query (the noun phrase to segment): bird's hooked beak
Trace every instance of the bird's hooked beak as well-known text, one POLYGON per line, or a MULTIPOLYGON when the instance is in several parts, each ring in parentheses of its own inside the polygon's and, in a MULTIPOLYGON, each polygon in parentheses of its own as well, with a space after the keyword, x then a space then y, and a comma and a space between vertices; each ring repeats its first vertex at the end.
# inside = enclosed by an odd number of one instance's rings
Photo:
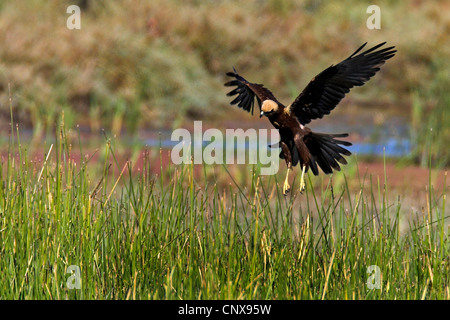
POLYGON ((265 115, 264 111, 261 111, 260 116, 260 118, 264 116, 265 115))

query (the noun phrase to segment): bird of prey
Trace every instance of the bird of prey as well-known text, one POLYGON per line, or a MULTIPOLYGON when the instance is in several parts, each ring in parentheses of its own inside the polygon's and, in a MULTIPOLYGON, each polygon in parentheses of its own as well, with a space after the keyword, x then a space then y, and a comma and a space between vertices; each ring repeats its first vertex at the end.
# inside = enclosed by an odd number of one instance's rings
POLYGON ((238 95, 231 103, 253 114, 255 98, 260 110, 260 117, 266 116, 275 128, 279 130, 281 151, 280 158, 285 160, 287 167, 287 173, 283 187, 284 196, 290 191, 289 178, 289 171, 300 162, 302 173, 300 181, 300 192, 304 191, 305 187, 304 176, 310 167, 315 176, 319 174, 318 167, 326 174, 332 173, 333 169, 340 171, 339 163, 348 164, 343 156, 350 156, 350 152, 341 146, 351 146, 350 142, 337 139, 349 136, 346 134, 327 134, 314 132, 305 125, 315 119, 319 119, 331 112, 350 90, 353 86, 361 86, 373 76, 387 60, 393 57, 396 51, 394 46, 381 48, 386 42, 381 43, 363 52, 360 51, 366 46, 367 42, 346 59, 336 65, 332 65, 314 77, 300 94, 290 105, 286 106, 276 99, 272 92, 260 84, 249 82, 237 73, 235 68, 226 75, 235 79, 225 83, 225 86, 236 87, 226 95, 229 96, 238 95))

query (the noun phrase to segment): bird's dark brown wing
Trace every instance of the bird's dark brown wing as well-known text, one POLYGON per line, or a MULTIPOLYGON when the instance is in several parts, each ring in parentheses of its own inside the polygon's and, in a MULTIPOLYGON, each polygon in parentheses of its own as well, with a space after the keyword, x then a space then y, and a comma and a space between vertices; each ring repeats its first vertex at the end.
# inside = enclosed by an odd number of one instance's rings
POLYGON ((237 104, 238 107, 243 109, 253 114, 254 105, 255 97, 257 101, 260 109, 261 109, 261 105, 264 100, 269 100, 277 101, 271 91, 266 88, 261 84, 251 83, 239 75, 233 67, 234 72, 228 72, 226 75, 235 79, 230 81, 223 84, 226 86, 236 86, 236 88, 229 92, 226 96, 231 96, 238 95, 231 103, 232 105, 237 104))
POLYGON ((388 59, 394 56, 396 51, 393 46, 376 51, 379 47, 383 46, 386 42, 384 42, 373 47, 357 55, 367 43, 364 44, 349 57, 338 64, 329 67, 313 78, 307 86, 290 106, 290 113, 295 115, 301 124, 306 124, 314 119, 321 118, 331 112, 350 90, 353 86, 361 86, 373 76, 388 59))

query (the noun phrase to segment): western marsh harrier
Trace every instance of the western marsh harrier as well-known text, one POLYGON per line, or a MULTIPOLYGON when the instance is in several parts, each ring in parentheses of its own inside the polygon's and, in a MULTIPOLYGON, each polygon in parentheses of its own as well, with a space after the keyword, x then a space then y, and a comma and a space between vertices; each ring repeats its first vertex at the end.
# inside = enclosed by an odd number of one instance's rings
POLYGON ((363 45, 350 56, 336 65, 332 65, 314 77, 296 99, 290 105, 285 106, 275 98, 271 91, 266 88, 261 84, 251 83, 238 74, 235 70, 226 74, 234 79, 224 84, 235 88, 226 95, 231 96, 238 95, 231 103, 253 114, 255 97, 260 109, 260 116, 266 116, 275 128, 279 130, 281 151, 280 158, 284 159, 288 168, 282 192, 286 195, 290 189, 288 179, 290 170, 299 163, 302 168, 302 173, 300 183, 300 193, 305 189, 304 175, 310 167, 315 176, 319 174, 318 167, 326 174, 330 174, 335 170, 340 170, 339 163, 343 164, 347 163, 343 156, 349 156, 351 152, 340 146, 351 146, 350 142, 335 139, 345 137, 349 134, 327 134, 312 132, 306 125, 312 120, 321 118, 332 111, 350 90, 353 86, 361 86, 373 76, 387 60, 393 57, 396 51, 393 46, 380 49, 385 42, 360 53, 367 43, 363 45))

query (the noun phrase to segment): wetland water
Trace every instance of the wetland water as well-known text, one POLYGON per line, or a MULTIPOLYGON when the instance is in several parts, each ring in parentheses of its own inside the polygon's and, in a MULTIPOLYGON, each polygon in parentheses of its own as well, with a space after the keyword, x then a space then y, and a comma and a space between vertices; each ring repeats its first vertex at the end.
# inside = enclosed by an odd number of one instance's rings
MULTIPOLYGON (((353 153, 366 156, 372 156, 401 157, 409 155, 412 150, 412 145, 410 139, 410 127, 405 118, 399 117, 392 117, 385 119, 380 125, 375 125, 370 121, 373 119, 358 119, 358 121, 353 121, 348 117, 341 116, 333 121, 318 121, 318 125, 309 125, 314 132, 335 133, 347 132, 351 135, 343 139, 352 142, 352 146, 346 148, 353 153)), ((165 149, 169 149, 178 144, 180 140, 171 140, 172 130, 147 130, 140 133, 140 141, 149 147, 161 147, 165 149)), ((259 149, 259 143, 252 143, 247 140, 243 143, 226 144, 230 148, 235 148, 238 152, 248 150, 259 149)), ((198 141, 192 137, 193 143, 201 143, 203 147, 209 145, 211 141, 198 141)), ((255 129, 270 128, 266 123, 262 122, 263 126, 260 125, 255 129)), ((252 127, 247 123, 240 127, 245 131, 252 127)), ((225 142, 225 129, 219 131, 223 132, 225 142)), ((192 134, 194 130, 188 129, 192 134)), ((265 145, 262 147, 266 148, 269 146, 265 145)), ((237 129, 240 126, 233 126, 237 129)))
MULTIPOLYGON (((325 117, 319 121, 314 121, 308 125, 314 132, 331 133, 349 133, 349 137, 343 139, 353 143, 348 149, 354 154, 368 156, 383 156, 384 154, 388 157, 397 158, 409 155, 413 147, 411 140, 411 131, 408 119, 400 116, 385 117, 380 124, 375 125, 376 113, 358 111, 358 116, 348 115, 339 115, 331 117, 325 117)), ((123 143, 130 145, 140 145, 150 147, 161 147, 169 150, 181 141, 171 139, 173 129, 141 129, 138 134, 133 136, 123 132, 117 139, 123 143)), ((217 129, 223 133, 225 143, 225 129, 241 129, 245 131, 252 128, 257 129, 271 129, 271 125, 267 121, 255 120, 250 117, 250 121, 229 120, 222 123, 217 129)), ((83 136, 81 141, 89 140, 89 144, 101 144, 104 139, 104 133, 93 133, 85 126, 78 129, 71 129, 72 135, 77 136, 77 130, 83 136)), ((239 152, 259 149, 259 143, 249 143, 248 139, 243 143, 226 144, 239 152)), ((33 130, 23 128, 20 132, 20 139, 23 144, 33 139, 33 130)), ((0 140, 0 145, 7 146, 9 136, 2 136, 0 140)), ((41 138, 48 143, 54 141, 54 137, 49 136, 41 138)), ((201 143, 203 147, 210 145, 210 141, 194 141, 197 143, 201 143)), ((203 127, 203 132, 207 129, 215 127, 207 124, 205 120, 203 127)), ((185 128, 193 133, 193 125, 185 128)), ((266 143, 260 147, 268 148, 270 143, 266 143)), ((113 135, 107 134, 108 138, 113 135)))

